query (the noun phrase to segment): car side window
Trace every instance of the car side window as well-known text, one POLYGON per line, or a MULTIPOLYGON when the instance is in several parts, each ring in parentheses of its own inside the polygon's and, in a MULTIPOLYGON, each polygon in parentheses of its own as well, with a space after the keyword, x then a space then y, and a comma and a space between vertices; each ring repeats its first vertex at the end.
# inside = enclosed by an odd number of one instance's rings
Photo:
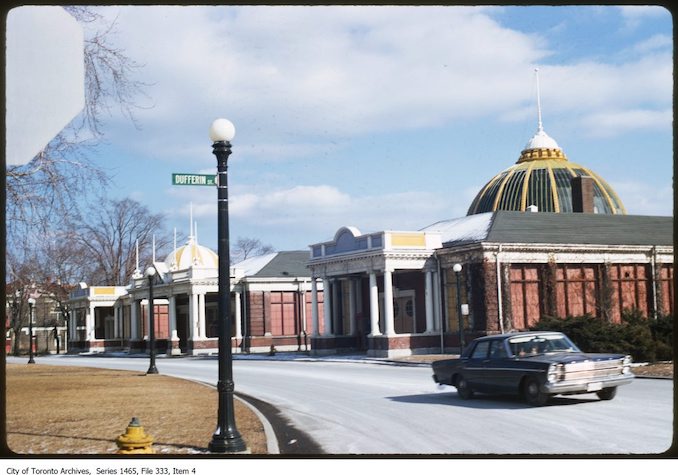
POLYGON ((505 358, 509 356, 507 352, 503 341, 496 340, 492 342, 490 353, 490 358, 494 359, 505 358))
POLYGON ((482 341, 477 343, 471 355, 471 359, 478 359, 487 358, 490 344, 490 342, 486 341, 482 341))

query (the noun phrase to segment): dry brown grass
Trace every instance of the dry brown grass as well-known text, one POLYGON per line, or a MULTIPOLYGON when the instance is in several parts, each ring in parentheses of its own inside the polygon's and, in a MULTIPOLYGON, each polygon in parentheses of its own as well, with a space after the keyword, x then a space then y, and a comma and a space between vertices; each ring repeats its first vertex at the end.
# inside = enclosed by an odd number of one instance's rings
MULTIPOLYGON (((217 393, 214 388, 197 383, 161 375, 148 375, 138 372, 40 365, 8 364, 6 368, 7 424, 7 442, 10 449, 19 454, 114 454, 117 450, 115 439, 124 432, 133 417, 138 417, 147 434, 154 437, 153 447, 157 454, 208 454, 206 449, 216 425, 217 393)), ((252 454, 266 454, 266 440, 262 424, 256 415, 246 406, 235 400, 235 415, 238 429, 252 454)))
POLYGON ((674 371, 674 367, 673 363, 653 363, 643 366, 639 366, 632 368, 632 372, 637 375, 642 376, 658 377, 673 378, 674 371))

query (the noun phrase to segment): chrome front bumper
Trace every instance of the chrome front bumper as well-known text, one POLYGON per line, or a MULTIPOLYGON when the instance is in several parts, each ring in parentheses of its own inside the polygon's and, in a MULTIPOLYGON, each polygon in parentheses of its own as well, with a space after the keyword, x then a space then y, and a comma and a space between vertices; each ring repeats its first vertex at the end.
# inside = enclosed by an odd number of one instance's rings
POLYGON ((601 378, 574 380, 568 381, 548 382, 544 384, 543 389, 544 393, 553 394, 578 393, 595 392, 606 388, 618 386, 631 383, 634 378, 634 374, 630 373, 602 379, 601 378))

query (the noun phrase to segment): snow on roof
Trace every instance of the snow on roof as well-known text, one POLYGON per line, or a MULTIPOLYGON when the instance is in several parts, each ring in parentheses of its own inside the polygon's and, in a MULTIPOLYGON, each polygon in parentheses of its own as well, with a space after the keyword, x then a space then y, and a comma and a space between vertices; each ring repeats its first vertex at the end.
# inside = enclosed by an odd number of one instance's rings
POLYGON ((244 276, 251 276, 256 274, 264 267, 272 261, 279 253, 275 252, 259 256, 252 257, 233 265, 232 264, 232 268, 240 270, 244 273, 244 276))
POLYGON ((420 230, 423 231, 433 231, 441 233, 441 239, 443 243, 464 241, 481 241, 487 237, 492 222, 493 212, 487 212, 463 217, 440 221, 420 230))

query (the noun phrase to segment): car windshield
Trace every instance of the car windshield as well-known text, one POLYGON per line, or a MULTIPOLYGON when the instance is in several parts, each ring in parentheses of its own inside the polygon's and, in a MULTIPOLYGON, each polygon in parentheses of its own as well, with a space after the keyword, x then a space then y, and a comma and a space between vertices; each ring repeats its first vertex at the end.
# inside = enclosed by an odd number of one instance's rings
POLYGON ((557 352, 577 352, 581 351, 564 335, 560 334, 547 334, 545 335, 531 335, 517 336, 509 339, 509 346, 514 356, 531 356, 557 352))

